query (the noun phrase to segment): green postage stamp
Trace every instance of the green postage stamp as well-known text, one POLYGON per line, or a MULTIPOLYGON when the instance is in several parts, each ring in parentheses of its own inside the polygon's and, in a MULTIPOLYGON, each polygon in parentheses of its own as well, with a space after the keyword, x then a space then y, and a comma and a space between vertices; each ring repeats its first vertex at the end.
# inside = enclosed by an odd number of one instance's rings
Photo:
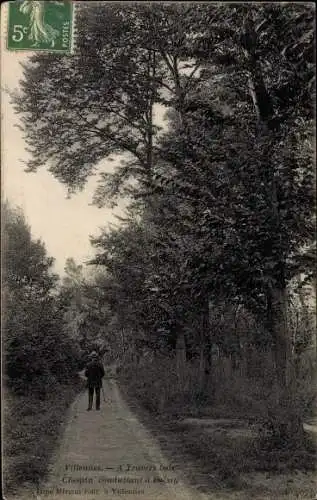
POLYGON ((7 48, 14 51, 19 50, 25 50, 59 52, 70 53, 72 48, 73 26, 73 7, 72 2, 68 0, 62 1, 44 1, 22 0, 15 0, 8 3, 9 10, 8 17, 8 29, 7 48))

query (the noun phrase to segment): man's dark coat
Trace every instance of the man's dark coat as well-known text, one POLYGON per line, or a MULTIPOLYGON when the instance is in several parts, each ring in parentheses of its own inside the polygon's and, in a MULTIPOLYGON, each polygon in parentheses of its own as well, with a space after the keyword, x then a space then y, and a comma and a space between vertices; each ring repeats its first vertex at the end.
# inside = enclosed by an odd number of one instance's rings
POLYGON ((102 365, 99 361, 95 360, 91 360, 88 364, 85 371, 85 375, 88 380, 87 381, 88 388, 100 388, 102 385, 102 378, 104 377, 105 373, 104 369, 102 365))

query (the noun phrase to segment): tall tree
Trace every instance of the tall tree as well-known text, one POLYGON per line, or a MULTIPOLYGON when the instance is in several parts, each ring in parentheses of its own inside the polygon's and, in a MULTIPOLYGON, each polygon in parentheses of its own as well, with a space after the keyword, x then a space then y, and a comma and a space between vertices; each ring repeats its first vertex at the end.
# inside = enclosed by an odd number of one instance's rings
POLYGON ((2 207, 3 221, 3 280, 4 302, 5 306, 4 315, 4 334, 3 338, 4 358, 4 367, 8 382, 15 390, 26 391, 31 385, 34 391, 39 391, 44 397, 48 387, 53 383, 67 381, 76 368, 76 349, 64 335, 62 330, 63 326, 62 319, 58 305, 56 286, 58 277, 52 271, 53 259, 48 257, 43 243, 32 238, 30 229, 21 211, 6 204, 2 207))
POLYGON ((179 107, 189 86, 194 84, 195 68, 187 67, 188 75, 183 82, 181 71, 180 47, 186 37, 186 9, 182 6, 153 6, 139 5, 124 7, 114 4, 78 5, 78 36, 76 52, 71 58, 51 55, 34 55, 24 66, 24 77, 21 83, 21 92, 13 96, 16 110, 21 116, 22 128, 32 157, 27 166, 28 170, 33 171, 47 163, 51 172, 71 190, 83 187, 88 176, 101 166, 101 183, 96 194, 96 202, 102 204, 105 199, 116 195, 125 184, 124 192, 134 194, 135 188, 123 183, 131 178, 138 183, 148 183, 153 161, 155 138, 158 131, 153 114, 156 102, 179 107), (100 162, 119 153, 124 154, 124 158, 113 175, 103 170, 100 162), (55 99, 50 99, 53 90, 55 99))
POLYGON ((186 109, 190 112, 186 119, 188 126, 178 131, 177 150, 173 138, 167 157, 179 173, 167 176, 171 188, 191 197, 200 199, 201 214, 210 231, 207 240, 213 234, 213 244, 218 240, 220 249, 218 263, 228 284, 246 297, 254 297, 257 307, 264 302, 268 315, 267 325, 270 329, 275 346, 276 363, 279 380, 282 386, 286 386, 289 367, 290 341, 287 329, 286 314, 286 286, 290 279, 302 267, 301 248, 313 239, 314 188, 313 184, 312 141, 313 30, 313 13, 309 6, 293 6, 289 8, 274 6, 244 6, 211 6, 206 9, 210 14, 210 23, 197 18, 192 28, 198 33, 188 53, 205 63, 205 71, 210 78, 186 109), (287 36, 280 37, 280 25, 286 26, 287 36), (206 100, 209 84, 213 91, 206 100), (193 175, 196 182, 195 189, 191 188, 193 175), (222 117, 218 115, 219 103, 222 108, 222 117), (184 163, 184 151, 189 161, 184 163), (245 281, 246 273, 251 277, 245 281), (208 142, 207 131, 211 134, 208 142), (218 93, 218 103, 214 100, 218 93))

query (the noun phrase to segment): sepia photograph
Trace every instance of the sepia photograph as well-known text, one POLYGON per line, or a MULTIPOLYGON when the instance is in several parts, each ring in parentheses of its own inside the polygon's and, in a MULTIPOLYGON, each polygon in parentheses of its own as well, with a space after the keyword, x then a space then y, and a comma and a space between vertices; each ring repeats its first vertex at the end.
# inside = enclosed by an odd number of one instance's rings
POLYGON ((13 0, 1 4, 1 375, 2 499, 10 500, 317 500, 316 168, 316 45, 315 4, 311 2, 53 1, 13 0))

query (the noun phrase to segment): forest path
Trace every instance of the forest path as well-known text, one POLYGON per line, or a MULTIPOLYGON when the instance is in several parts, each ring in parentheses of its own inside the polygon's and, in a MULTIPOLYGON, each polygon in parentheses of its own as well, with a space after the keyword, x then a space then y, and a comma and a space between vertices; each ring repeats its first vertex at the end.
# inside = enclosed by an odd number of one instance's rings
POLYGON ((171 465, 167 462, 155 440, 131 411, 123 399, 115 381, 110 379, 103 384, 107 402, 102 402, 100 411, 87 411, 87 393, 81 393, 72 404, 58 451, 51 467, 48 479, 31 497, 40 500, 99 500, 103 499, 138 500, 209 500, 218 499, 218 496, 201 494, 183 483, 180 470, 171 470, 171 465))

